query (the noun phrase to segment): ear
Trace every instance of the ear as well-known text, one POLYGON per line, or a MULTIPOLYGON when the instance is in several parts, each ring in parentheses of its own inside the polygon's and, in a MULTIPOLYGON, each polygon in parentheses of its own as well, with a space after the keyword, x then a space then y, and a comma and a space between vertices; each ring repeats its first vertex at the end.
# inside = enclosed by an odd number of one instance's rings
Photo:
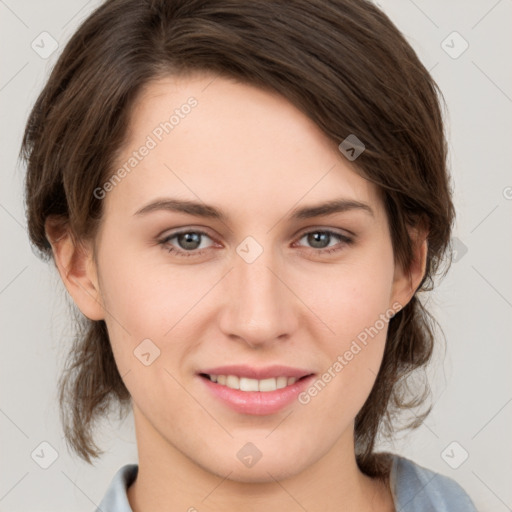
POLYGON ((67 290, 82 313, 91 320, 101 320, 105 318, 98 282, 96 265, 93 258, 91 243, 77 242, 72 235, 66 223, 56 218, 47 218, 45 225, 46 236, 52 247, 54 260, 61 278, 67 290))
POLYGON ((424 277, 426 266, 428 247, 428 241, 427 243, 428 231, 424 228, 409 228, 409 235, 413 244, 413 259, 409 268, 404 270, 401 265, 397 264, 395 270, 393 281, 392 304, 398 302, 402 308, 410 301, 424 277))

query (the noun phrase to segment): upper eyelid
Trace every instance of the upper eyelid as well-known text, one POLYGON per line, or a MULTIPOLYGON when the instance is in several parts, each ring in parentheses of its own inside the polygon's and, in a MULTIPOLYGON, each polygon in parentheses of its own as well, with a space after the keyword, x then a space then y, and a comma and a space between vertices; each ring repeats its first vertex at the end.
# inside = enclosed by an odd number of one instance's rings
POLYGON ((342 230, 339 228, 332 228, 318 227, 312 226, 314 227, 309 227, 299 231, 295 237, 301 237, 307 234, 314 232, 326 232, 349 238, 356 237, 355 233, 353 233, 347 230, 342 230))

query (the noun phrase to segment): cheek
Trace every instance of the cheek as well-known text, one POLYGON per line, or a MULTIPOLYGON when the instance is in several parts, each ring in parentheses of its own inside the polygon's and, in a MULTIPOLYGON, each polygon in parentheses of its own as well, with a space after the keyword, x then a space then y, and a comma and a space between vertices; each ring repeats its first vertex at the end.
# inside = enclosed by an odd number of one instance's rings
POLYGON ((329 279, 317 275, 308 292, 308 302, 316 314, 330 330, 322 329, 327 334, 316 337, 319 349, 326 356, 324 370, 314 387, 320 391, 311 390, 313 394, 322 394, 324 398, 319 400, 326 406, 333 403, 344 403, 342 408, 334 408, 324 411, 333 421, 350 412, 354 417, 364 403, 372 388, 380 367, 384 351, 390 317, 395 312, 391 308, 390 301, 392 289, 393 268, 392 251, 380 251, 380 256, 364 259, 347 266, 340 267, 339 272, 329 279))
POLYGON ((209 275, 207 270, 201 271, 199 267, 172 265, 167 262, 164 248, 153 247, 145 253, 138 248, 130 247, 129 243, 112 238, 110 242, 104 244, 102 258, 100 263, 102 296, 108 311, 112 316, 124 321, 127 329, 135 336, 148 336, 152 334, 162 337, 186 311, 194 305, 215 281, 215 276, 209 275), (126 247, 125 251, 116 251, 115 246, 117 242, 120 247, 126 247))
POLYGON ((331 335, 343 343, 355 337, 366 328, 371 326, 389 309, 392 290, 393 270, 392 254, 383 252, 380 258, 362 258, 346 265, 342 264, 337 268, 333 266, 324 270, 308 276, 308 284, 303 289, 305 301, 329 329, 331 335))
POLYGON ((213 285, 194 277, 193 272, 173 271, 170 266, 146 264, 139 259, 137 263, 126 258, 120 258, 112 265, 103 267, 103 295, 109 314, 106 322, 116 365, 134 402, 149 417, 161 418, 161 422, 169 424, 169 412, 183 406, 182 402, 188 400, 175 378, 181 381, 180 373, 187 368, 187 357, 194 348, 194 344, 190 342, 194 332, 194 307, 213 285), (162 407, 163 396, 166 406, 162 407), (145 353, 149 355, 145 362, 145 353))
POLYGON ((168 344, 169 340, 177 335, 181 336, 189 318, 201 297, 206 294, 215 282, 214 276, 201 278, 191 270, 177 269, 169 265, 147 261, 143 258, 130 256, 127 251, 115 258, 105 257, 115 248, 104 245, 104 256, 100 263, 101 273, 101 293, 106 311, 106 321, 114 355, 121 374, 125 373, 134 366, 139 367, 138 361, 134 360, 134 350, 145 340, 149 339, 162 351, 181 351, 179 343, 168 344))

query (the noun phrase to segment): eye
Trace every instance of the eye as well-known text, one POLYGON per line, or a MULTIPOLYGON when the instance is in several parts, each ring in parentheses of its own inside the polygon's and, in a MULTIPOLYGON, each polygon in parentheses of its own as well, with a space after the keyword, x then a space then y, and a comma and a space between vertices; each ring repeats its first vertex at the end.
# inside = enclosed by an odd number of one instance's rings
POLYGON ((186 230, 171 234, 159 241, 159 242, 170 254, 171 252, 179 256, 187 257, 201 255, 207 247, 201 247, 202 237, 206 237, 211 239, 208 234, 203 231, 186 230), (174 238, 179 247, 169 244, 174 238))
POLYGON ((330 230, 314 230, 302 234, 299 240, 306 239, 307 243, 312 245, 313 251, 314 253, 327 254, 333 253, 343 249, 343 245, 349 245, 353 243, 353 239, 340 233, 330 230), (338 239, 341 243, 336 244, 329 246, 329 244, 333 238, 338 239))
MULTIPOLYGON (((206 232, 199 230, 189 230, 191 229, 169 234, 157 242, 162 246, 170 253, 174 253, 176 256, 183 257, 200 256, 212 246, 204 246, 202 243, 204 237, 212 239, 206 232), (176 238, 176 242, 172 243, 170 242, 176 238)), ((342 250, 345 245, 349 245, 353 243, 353 239, 340 233, 330 230, 320 230, 316 229, 302 234, 299 240, 306 239, 307 243, 312 245, 311 250, 314 254, 330 254, 342 250), (330 245, 334 238, 339 240, 337 244, 330 245)))

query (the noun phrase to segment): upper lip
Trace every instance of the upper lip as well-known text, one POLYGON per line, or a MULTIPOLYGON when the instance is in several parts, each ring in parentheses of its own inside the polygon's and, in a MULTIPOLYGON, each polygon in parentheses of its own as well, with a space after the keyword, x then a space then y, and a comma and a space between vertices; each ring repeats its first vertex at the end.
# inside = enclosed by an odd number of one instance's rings
POLYGON ((260 368, 252 367, 245 365, 229 365, 205 369, 198 372, 199 374, 220 375, 232 375, 260 380, 268 378, 276 378, 282 376, 299 378, 313 374, 310 370, 280 365, 274 365, 260 368))

